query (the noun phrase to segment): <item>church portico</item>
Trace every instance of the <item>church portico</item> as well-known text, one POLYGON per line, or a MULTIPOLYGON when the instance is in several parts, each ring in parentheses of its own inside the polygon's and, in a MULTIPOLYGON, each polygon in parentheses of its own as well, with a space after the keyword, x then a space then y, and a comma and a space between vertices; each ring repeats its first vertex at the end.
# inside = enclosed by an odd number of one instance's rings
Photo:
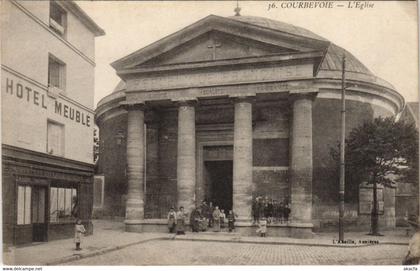
POLYGON ((257 196, 290 205, 291 211, 288 223, 270 224, 270 235, 311 238, 313 229, 320 226, 323 216, 318 210, 331 206, 337 192, 334 188, 336 170, 329 154, 329 148, 338 141, 340 73, 337 69, 341 55, 345 54, 352 70, 348 71, 348 107, 353 113, 348 118, 349 131, 363 121, 380 115, 395 114, 402 105, 402 98, 385 82, 375 77, 349 53, 309 31, 288 27, 281 23, 252 18, 225 18, 212 15, 193 25, 111 64, 123 81, 122 87, 99 103, 96 118, 104 138, 102 159, 99 166, 110 176, 107 193, 120 193, 114 198, 121 199, 127 230, 144 231, 167 231, 166 216, 170 208, 183 206, 188 214, 204 200, 211 201, 225 209, 232 209, 237 214, 236 227, 243 234, 254 234, 252 201, 257 196), (116 158, 108 146, 127 150, 116 158), (116 133, 126 135, 120 144, 114 142, 116 133), (113 163, 122 163, 114 171, 113 163), (235 32, 239 25, 242 30, 235 32), (293 28, 297 33, 289 33, 293 28), (250 33, 256 34, 252 39, 250 33))
MULTIPOLYGON (((170 203, 165 208, 172 206, 183 207, 189 213, 204 200, 211 201, 225 208, 233 209, 237 215, 237 225, 239 230, 248 234, 252 233, 252 199, 257 196, 266 195, 279 201, 298 200, 289 194, 288 158, 292 145, 289 146, 289 118, 294 99, 288 97, 312 95, 316 90, 306 90, 303 95, 294 93, 286 96, 284 91, 277 96, 275 92, 269 94, 265 93, 252 96, 217 97, 213 99, 198 97, 188 100, 179 100, 163 103, 151 101, 134 105, 127 105, 123 101, 122 106, 127 109, 129 131, 134 131, 133 135, 127 138, 127 172, 129 180, 127 189, 126 228, 134 231, 165 230, 165 221, 160 219, 164 217, 164 211, 148 215, 146 209, 161 208, 150 190, 161 190, 163 174, 161 168, 169 164, 175 165, 174 183, 170 203), (165 138, 176 146, 176 155, 172 155, 155 145, 165 138), (128 165, 143 163, 143 167, 136 167, 133 175, 133 168, 128 165), (170 123, 162 122, 167 117, 174 119, 170 123), (169 137, 166 132, 168 128, 175 132, 169 137), (273 150, 270 144, 279 148, 273 150), (254 162, 254 153, 258 159, 254 162), (220 193, 226 198, 221 198, 220 193)), ((289 236, 289 228, 285 225, 278 225, 278 235, 289 236)))

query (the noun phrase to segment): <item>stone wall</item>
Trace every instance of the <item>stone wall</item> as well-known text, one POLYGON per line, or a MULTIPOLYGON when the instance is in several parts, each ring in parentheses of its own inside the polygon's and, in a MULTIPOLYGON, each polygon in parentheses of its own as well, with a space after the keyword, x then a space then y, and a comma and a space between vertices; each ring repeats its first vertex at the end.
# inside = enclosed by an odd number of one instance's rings
POLYGON ((99 125, 100 153, 98 164, 98 173, 105 175, 104 200, 104 206, 100 215, 105 216, 124 216, 125 212, 125 196, 127 187, 126 166, 126 140, 127 136, 126 132, 127 126, 127 114, 123 114, 118 116, 108 119, 99 125), (120 144, 117 143, 117 135, 123 136, 120 144))
MULTIPOLYGON (((331 158, 330 149, 334 147, 338 147, 340 137, 341 109, 341 104, 339 99, 316 99, 314 103, 313 112, 313 163, 314 167, 313 172, 313 212, 312 216, 314 221, 315 230, 334 230, 338 224, 338 199, 339 177, 339 168, 335 161, 331 158)), ((345 198, 346 203, 345 210, 345 223, 347 227, 353 230, 369 230, 370 224, 370 216, 358 216, 358 188, 359 180, 352 176, 346 175, 345 198)), ((369 103, 347 100, 346 103, 346 137, 352 129, 359 126, 366 121, 370 121, 379 116, 390 116, 391 112, 369 103)), ((391 224, 395 225, 395 219, 392 223, 392 215, 389 211, 387 214, 388 218, 380 217, 380 226, 389 228, 391 224)))
MULTIPOLYGON (((315 200, 323 204, 338 202, 339 167, 331 157, 330 150, 337 147, 340 139, 341 109, 341 104, 339 99, 316 99, 313 108, 313 192, 315 200)), ((346 137, 353 128, 360 126, 363 122, 372 120, 379 115, 384 116, 390 116, 391 112, 372 104, 353 101, 346 101, 346 137)), ((357 202, 358 185, 357 180, 351 180, 350 176, 347 176, 346 185, 346 195, 345 193, 346 202, 357 202)))
POLYGON ((289 197, 289 190, 288 173, 287 168, 289 164, 289 140, 288 135, 289 131, 288 112, 288 106, 283 106, 276 104, 269 106, 265 106, 261 105, 256 107, 254 114, 256 119, 253 131, 253 196, 263 195, 278 200, 284 200, 288 201, 289 197))
MULTIPOLYGON (((161 112, 160 116, 159 137, 159 149, 158 153, 159 157, 159 179, 158 183, 152 184, 150 181, 146 181, 146 193, 147 197, 146 202, 146 217, 162 218, 166 217, 168 211, 171 206, 176 206, 177 199, 176 195, 177 185, 176 181, 177 175, 177 111, 175 110, 161 112), (152 210, 152 206, 159 209, 152 210)), ((148 171, 149 175, 146 176, 147 180, 150 178, 150 171, 148 171)), ((145 162, 150 164, 150 161, 145 162)), ((149 154, 150 149, 148 149, 149 154)))
POLYGON ((418 215, 419 201, 418 186, 414 183, 402 182, 397 184, 395 204, 396 222, 398 226, 407 226, 406 218, 410 218, 414 217, 418 215))

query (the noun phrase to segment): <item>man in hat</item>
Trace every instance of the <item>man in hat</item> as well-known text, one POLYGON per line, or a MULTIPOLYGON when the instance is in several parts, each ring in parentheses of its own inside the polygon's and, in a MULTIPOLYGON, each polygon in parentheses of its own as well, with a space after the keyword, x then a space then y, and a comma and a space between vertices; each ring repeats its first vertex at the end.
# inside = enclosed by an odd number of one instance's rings
POLYGON ((190 217, 190 221, 192 230, 192 232, 199 232, 200 228, 200 222, 201 218, 202 218, 200 209, 199 208, 195 208, 191 213, 190 217))

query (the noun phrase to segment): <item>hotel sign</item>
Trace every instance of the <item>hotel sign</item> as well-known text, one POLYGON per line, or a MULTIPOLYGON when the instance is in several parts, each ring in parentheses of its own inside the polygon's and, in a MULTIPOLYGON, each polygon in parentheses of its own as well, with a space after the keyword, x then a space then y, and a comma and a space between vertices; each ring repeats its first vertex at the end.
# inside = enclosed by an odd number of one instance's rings
POLYGON ((6 77, 5 93, 12 96, 25 101, 30 105, 36 106, 41 108, 44 110, 53 110, 54 113, 75 122, 87 127, 91 127, 91 115, 88 113, 66 103, 51 98, 44 93, 42 93, 31 87, 16 80, 6 77), (49 99, 54 100, 53 108, 49 108, 50 103, 49 99))

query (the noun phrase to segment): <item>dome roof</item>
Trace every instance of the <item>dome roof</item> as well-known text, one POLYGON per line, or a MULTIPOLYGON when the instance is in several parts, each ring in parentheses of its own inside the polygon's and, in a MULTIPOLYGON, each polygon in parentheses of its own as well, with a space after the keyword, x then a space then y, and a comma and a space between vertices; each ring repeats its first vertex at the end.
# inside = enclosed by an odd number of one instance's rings
POLYGON ((275 30, 287 33, 314 39, 325 41, 327 41, 326 39, 306 29, 299 27, 286 23, 262 17, 250 16, 232 16, 227 18, 245 23, 275 30))
MULTIPOLYGON (((341 70, 342 56, 345 55, 346 57, 346 70, 351 72, 355 72, 362 73, 373 76, 372 72, 356 58, 352 54, 340 47, 332 43, 331 42, 327 50, 327 53, 320 67, 320 70, 341 70)), ((232 16, 227 18, 244 23, 266 28, 298 36, 324 41, 328 41, 328 40, 306 29, 290 24, 274 20, 261 17, 249 16, 232 16)))

